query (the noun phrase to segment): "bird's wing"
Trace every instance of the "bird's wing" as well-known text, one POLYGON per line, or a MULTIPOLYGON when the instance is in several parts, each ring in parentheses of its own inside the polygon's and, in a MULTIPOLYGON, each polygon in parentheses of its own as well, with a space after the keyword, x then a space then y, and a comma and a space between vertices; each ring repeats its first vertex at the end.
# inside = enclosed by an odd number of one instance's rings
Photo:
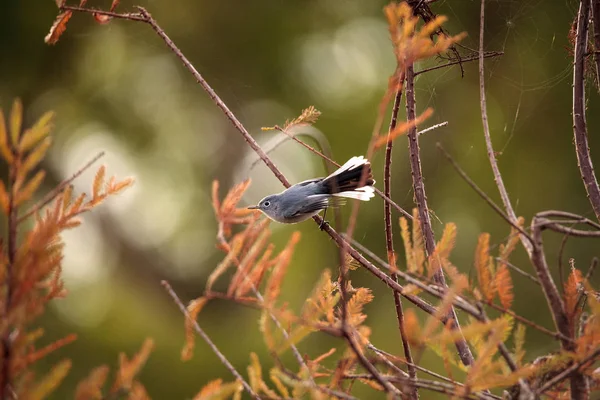
POLYGON ((329 195, 323 194, 317 195, 311 195, 306 197, 302 202, 298 202, 296 206, 289 208, 289 212, 286 213, 285 218, 294 218, 302 215, 311 214, 330 207, 334 207, 342 204, 345 202, 339 198, 333 198, 329 195))
POLYGON ((324 178, 313 178, 315 179, 311 179, 300 182, 294 185, 295 186, 305 186, 312 183, 317 183, 323 179, 324 178))

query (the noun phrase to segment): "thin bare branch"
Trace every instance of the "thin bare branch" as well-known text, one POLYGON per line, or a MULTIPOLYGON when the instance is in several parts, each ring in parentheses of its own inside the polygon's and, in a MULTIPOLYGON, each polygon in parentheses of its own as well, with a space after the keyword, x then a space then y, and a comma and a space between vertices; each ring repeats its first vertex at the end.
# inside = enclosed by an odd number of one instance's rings
POLYGON ((538 282, 537 278, 523 270, 511 263, 498 257, 496 257, 496 261, 505 265, 514 271, 520 274, 521 275, 526 277, 533 282, 538 285, 540 285, 539 280, 538 282))
POLYGON ((417 132, 417 135, 420 136, 423 134, 427 133, 434 130, 448 125, 448 121, 444 121, 444 122, 439 123, 427 128, 417 132))
POLYGON ((68 179, 64 180, 44 197, 44 198, 34 205, 34 206, 18 219, 18 223, 21 223, 32 215, 36 213, 42 208, 51 202, 69 185, 96 162, 105 155, 105 151, 101 151, 70 177, 68 179))
POLYGON ((600 0, 592 0, 592 11, 591 9, 594 34, 594 58, 596 70, 596 85, 599 92, 600 92, 600 0))
POLYGON ((573 364, 549 380, 541 387, 535 392, 538 394, 544 393, 559 383, 568 378, 575 373, 579 371, 580 368, 583 368, 588 366, 595 362, 597 357, 600 356, 600 347, 593 352, 589 355, 580 361, 573 364))
POLYGON ((504 219, 522 235, 528 239, 528 241, 533 242, 533 238, 521 227, 514 221, 497 205, 491 199, 483 190, 479 188, 475 182, 470 178, 439 142, 436 144, 438 148, 451 164, 456 171, 471 188, 484 200, 504 219))
MULTIPOLYGON (((427 255, 432 255, 435 247, 435 241, 430 219, 430 216, 422 173, 418 137, 416 127, 412 126, 409 130, 407 134, 414 195, 419 215, 419 220, 424 237, 427 255)), ((407 120, 412 120, 416 119, 415 103, 414 80, 414 73, 412 65, 407 68, 406 75, 406 108, 407 120)), ((464 365, 468 366, 472 364, 474 360, 468 344, 463 337, 455 342, 459 356, 464 365)), ((447 318, 452 321, 450 328, 460 331, 460 325, 455 311, 452 306, 448 313, 447 318)), ((442 287, 447 287, 445 280, 444 273, 440 267, 434 274, 434 281, 442 287)))
MULTIPOLYGON (((429 72, 435 70, 455 65, 464 63, 465 62, 474 61, 479 59, 479 54, 463 57, 459 60, 452 61, 447 63, 423 69, 415 72, 415 77, 421 74, 429 72)), ((489 58, 496 57, 504 55, 504 52, 500 51, 493 51, 484 53, 484 58, 489 58)))
POLYGON ((193 324, 195 330, 202 339, 206 342, 222 363, 243 386, 246 391, 256 400, 260 400, 260 396, 256 394, 242 376, 229 361, 195 320, 189 315, 183 303, 167 281, 163 280, 161 283, 167 292, 187 319, 193 324))
MULTIPOLYGON (((404 313, 400 295, 397 291, 392 291, 400 335, 405 356, 408 362, 408 374, 413 381, 417 378, 416 371, 413 365, 413 359, 404 324, 404 313)), ((397 270, 396 259, 393 243, 392 216, 390 203, 384 203, 384 218, 388 263, 397 270)), ((391 198, 391 172, 393 141, 389 139, 386 144, 384 171, 384 192, 386 197, 391 198)), ((388 138, 396 127, 398 114, 401 102, 402 94, 401 86, 397 91, 392 111, 391 119, 388 132, 388 138)), ((408 396, 413 399, 418 399, 419 397, 416 387, 412 387, 408 396)), ((391 278, 398 282, 398 277, 396 273, 392 271, 391 278)), ((404 80, 404 75, 399 78, 400 85, 404 80)))
POLYGON ((119 13, 97 9, 91 8, 73 6, 63 5, 59 8, 61 12, 67 10, 78 12, 86 13, 105 16, 118 19, 122 19, 141 22, 147 22, 146 18, 141 15, 137 13, 119 13))
MULTIPOLYGON (((499 169, 491 138, 488 120, 485 87, 484 62, 484 36, 485 14, 485 0, 481 0, 480 23, 479 48, 479 79, 481 116, 488 158, 493 172, 495 182, 500 194, 506 213, 510 220, 516 223, 517 217, 511 203, 499 169)), ((529 240, 525 240, 527 237, 521 234, 520 236, 521 242, 530 256, 532 251, 532 245, 529 240)))
POLYGON ((597 219, 600 220, 600 188, 595 173, 591 158, 588 140, 585 111, 586 104, 585 97, 585 66, 588 38, 588 28, 590 9, 590 0, 582 0, 580 3, 577 22, 577 33, 575 45, 574 58, 573 87, 573 123, 574 139, 578 164, 582 178, 588 197, 597 219))

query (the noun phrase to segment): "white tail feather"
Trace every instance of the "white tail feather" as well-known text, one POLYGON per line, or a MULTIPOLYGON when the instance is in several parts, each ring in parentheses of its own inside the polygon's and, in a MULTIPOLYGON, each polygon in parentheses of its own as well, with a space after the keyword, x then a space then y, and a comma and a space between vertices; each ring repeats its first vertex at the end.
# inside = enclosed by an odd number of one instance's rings
POLYGON ((355 199, 363 201, 368 201, 375 196, 373 188, 369 186, 365 186, 351 191, 347 191, 334 194, 332 196, 347 198, 355 199))
POLYGON ((351 158, 348 161, 335 171, 331 174, 325 178, 325 179, 338 175, 343 172, 346 171, 354 169, 361 166, 369 163, 368 159, 367 161, 363 156, 355 156, 351 158))

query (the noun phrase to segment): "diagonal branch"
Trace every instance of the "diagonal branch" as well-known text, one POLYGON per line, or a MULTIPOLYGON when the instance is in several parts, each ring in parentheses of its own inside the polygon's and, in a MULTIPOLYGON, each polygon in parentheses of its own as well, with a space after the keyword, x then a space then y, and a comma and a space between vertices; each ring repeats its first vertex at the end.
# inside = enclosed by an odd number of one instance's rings
MULTIPOLYGON (((484 33, 485 11, 485 0, 481 0, 480 24, 479 47, 479 60, 480 100, 481 116, 488 158, 493 172, 495 182, 498 188, 503 205, 510 220, 516 223, 517 218, 511 203, 499 169, 494 149, 493 148, 490 132, 487 111, 487 106, 485 90, 484 63, 484 33)), ((530 256, 532 252, 532 246, 529 240, 526 240, 526 236, 520 235, 521 242, 530 256)))
POLYGON ((593 25, 594 33, 594 58, 596 69, 596 86, 600 92, 600 0, 592 0, 592 11, 591 9, 593 25))
POLYGON ((590 9, 590 0, 582 0, 579 8, 574 57, 573 90, 573 127, 577 158, 580 171, 588 197, 597 219, 600 220, 600 188, 595 173, 590 154, 587 133, 585 110, 586 105, 585 96, 585 64, 587 48, 588 34, 588 28, 590 9))
MULTIPOLYGON (((421 167, 420 153, 416 126, 412 126, 407 133, 410 158, 414 195, 419 215, 419 220, 424 237, 426 251, 428 256, 432 255, 435 248, 435 240, 431 224, 424 183, 421 167)), ((407 68, 406 75, 406 100, 407 120, 412 120, 416 119, 415 108, 414 73, 412 65, 407 68)), ((464 365, 471 365, 474 361, 473 356, 466 340, 463 337, 455 342, 459 356, 464 365)), ((460 327, 454 307, 451 307, 447 317, 451 322, 450 328, 460 331, 460 327)), ((447 287, 443 271, 441 268, 435 272, 433 277, 435 282, 442 287, 447 287)))
MULTIPOLYGON (((416 380, 417 376, 409 343, 405 329, 403 308, 401 298, 399 292, 393 291, 394 302, 403 349, 407 363, 409 376, 411 380, 416 380)), ((393 268, 391 275, 393 280, 398 281, 398 275, 394 272, 397 268, 396 261, 396 257, 393 244, 392 213, 390 204, 386 202, 384 205, 384 217, 387 253, 389 265, 393 268)), ((386 145, 384 171, 384 193, 386 197, 391 198, 391 170, 392 158, 393 140, 388 140, 386 145)), ((399 86, 394 102, 388 134, 388 138, 395 128, 397 124, 397 118, 401 101, 403 87, 399 86)), ((417 388, 412 386, 409 395, 411 399, 419 399, 417 388)), ((403 72, 398 81, 401 86, 405 77, 403 72)))
POLYGON ((167 281, 163 280, 161 283, 183 314, 193 325, 195 330, 209 346, 223 364, 242 385, 247 392, 256 400, 260 400, 260 396, 257 395, 246 381, 214 343, 206 333, 192 317, 190 316, 182 302, 178 296, 167 281))

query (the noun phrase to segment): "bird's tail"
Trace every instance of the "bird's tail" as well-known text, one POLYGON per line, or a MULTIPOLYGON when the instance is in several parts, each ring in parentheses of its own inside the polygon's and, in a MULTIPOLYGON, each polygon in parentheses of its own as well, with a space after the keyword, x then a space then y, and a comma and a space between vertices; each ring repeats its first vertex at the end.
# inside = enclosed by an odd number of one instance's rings
POLYGON ((321 183, 328 194, 338 197, 343 197, 367 201, 374 196, 374 190, 372 186, 375 182, 372 175, 370 162, 362 156, 354 156, 337 170, 322 180, 321 183))

